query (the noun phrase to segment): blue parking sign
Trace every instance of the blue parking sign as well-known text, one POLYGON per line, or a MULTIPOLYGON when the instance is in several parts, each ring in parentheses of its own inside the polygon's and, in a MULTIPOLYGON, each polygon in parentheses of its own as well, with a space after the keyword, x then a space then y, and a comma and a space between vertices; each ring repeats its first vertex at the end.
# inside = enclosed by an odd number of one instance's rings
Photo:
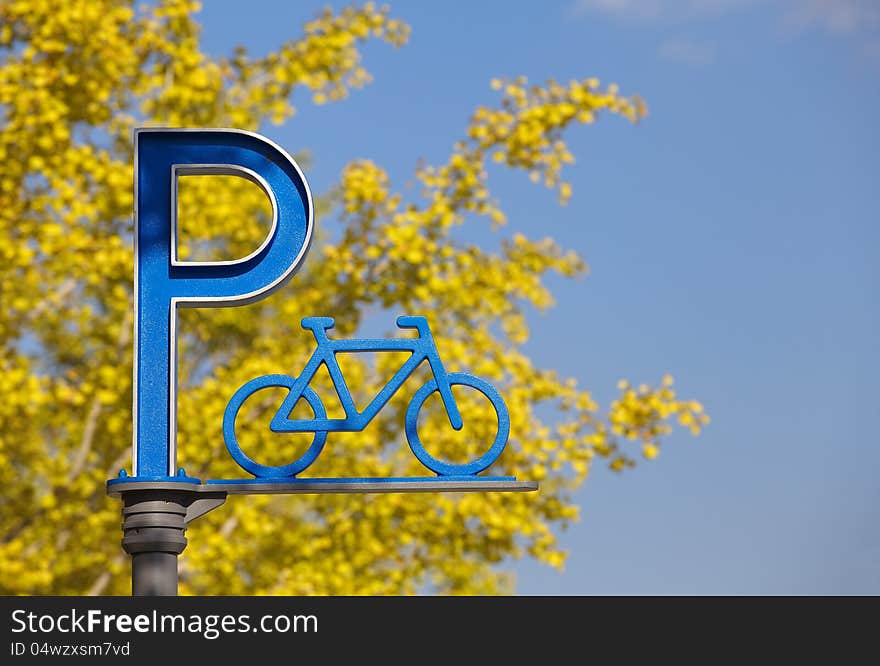
POLYGON ((286 151, 267 139, 247 131, 228 129, 144 129, 135 130, 135 288, 133 473, 137 478, 173 478, 176 466, 176 326, 179 307, 227 307, 247 304, 268 296, 291 278, 302 262, 308 250, 314 227, 312 197, 300 167, 286 151), (260 247, 247 257, 232 261, 202 262, 181 261, 177 254, 177 186, 180 175, 236 175, 249 179, 264 190, 272 203, 273 217, 270 233, 260 247))

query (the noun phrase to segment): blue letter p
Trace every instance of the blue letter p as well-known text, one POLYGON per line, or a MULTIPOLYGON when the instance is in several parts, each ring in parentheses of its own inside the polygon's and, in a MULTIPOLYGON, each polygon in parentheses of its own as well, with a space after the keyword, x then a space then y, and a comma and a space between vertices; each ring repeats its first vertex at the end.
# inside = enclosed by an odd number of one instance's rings
POLYGON ((138 129, 135 136, 135 283, 133 475, 140 478, 174 476, 176 464, 176 328, 178 307, 222 307, 248 304, 264 297, 283 285, 296 271, 308 249, 313 229, 312 197, 300 168, 284 150, 259 135, 238 130, 138 129), (272 201, 273 221, 268 237, 256 251, 241 260, 214 262, 179 262, 176 249, 176 197, 178 176, 196 174, 240 175, 258 184, 272 201))

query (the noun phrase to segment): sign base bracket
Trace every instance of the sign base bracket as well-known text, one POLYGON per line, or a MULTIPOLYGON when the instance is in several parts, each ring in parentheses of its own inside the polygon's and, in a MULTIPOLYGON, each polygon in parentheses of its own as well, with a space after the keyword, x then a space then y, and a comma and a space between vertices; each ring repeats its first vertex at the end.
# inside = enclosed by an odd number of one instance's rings
POLYGON ((533 481, 518 481, 513 477, 438 476, 434 477, 362 478, 307 478, 210 480, 204 483, 187 476, 167 477, 160 480, 122 476, 107 482, 107 495, 123 500, 122 547, 132 558, 132 595, 137 596, 175 596, 178 592, 178 557, 187 545, 185 530, 191 522, 222 505, 229 495, 270 494, 336 494, 359 493, 454 492, 526 492, 538 490, 538 483, 533 481))

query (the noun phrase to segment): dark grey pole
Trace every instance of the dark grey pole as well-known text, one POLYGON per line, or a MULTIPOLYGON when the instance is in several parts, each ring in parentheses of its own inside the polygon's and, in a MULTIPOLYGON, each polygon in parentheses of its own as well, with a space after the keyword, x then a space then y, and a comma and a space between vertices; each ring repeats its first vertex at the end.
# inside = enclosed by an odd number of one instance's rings
POLYGON ((178 555, 183 552, 187 544, 185 536, 186 522, 186 492, 161 489, 146 489, 126 492, 123 497, 123 530, 122 547, 132 558, 132 594, 136 596, 175 596, 178 591, 178 555))
POLYGON ((185 483, 151 482, 133 482, 122 484, 112 491, 122 498, 123 532, 122 547, 132 558, 132 595, 137 596, 175 596, 178 592, 178 557, 184 550, 187 544, 185 530, 189 522, 222 504, 226 497, 226 492, 200 492, 197 485, 185 483))
POLYGON ((173 553, 157 552, 132 553, 132 596, 176 596, 178 592, 178 564, 177 555, 173 553))

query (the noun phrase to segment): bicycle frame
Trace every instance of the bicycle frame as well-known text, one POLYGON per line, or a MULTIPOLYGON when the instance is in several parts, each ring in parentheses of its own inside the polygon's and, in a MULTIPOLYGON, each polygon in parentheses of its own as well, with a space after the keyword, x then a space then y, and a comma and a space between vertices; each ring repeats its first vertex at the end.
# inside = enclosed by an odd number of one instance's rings
POLYGON ((416 338, 332 340, 328 337, 326 329, 332 327, 332 320, 327 324, 306 325, 309 320, 303 320, 303 328, 311 328, 317 341, 317 347, 272 420, 269 428, 274 432, 350 432, 363 430, 386 404, 419 365, 428 360, 452 427, 457 430, 461 429, 463 422, 452 392, 447 374, 437 351, 434 340, 426 321, 423 317, 401 317, 398 321, 399 328, 416 328, 420 335, 416 338), (379 352, 386 351, 410 351, 411 355, 378 393, 362 411, 358 411, 336 358, 336 353, 379 352), (313 418, 309 419, 293 419, 287 418, 321 365, 325 364, 346 415, 344 419, 313 418))

